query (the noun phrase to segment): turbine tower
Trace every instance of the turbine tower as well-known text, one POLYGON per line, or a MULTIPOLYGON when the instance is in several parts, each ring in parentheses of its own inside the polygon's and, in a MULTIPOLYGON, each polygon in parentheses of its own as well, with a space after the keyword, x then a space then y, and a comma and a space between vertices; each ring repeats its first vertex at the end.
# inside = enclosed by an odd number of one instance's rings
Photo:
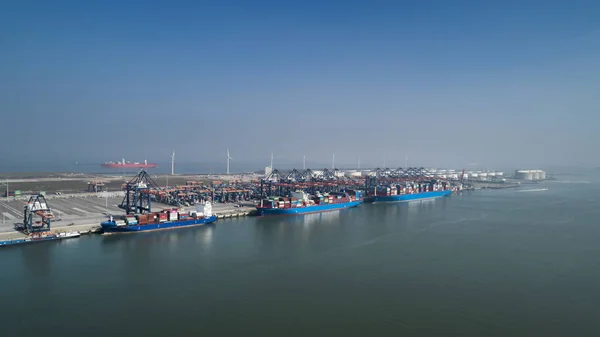
POLYGON ((306 170, 306 156, 303 156, 303 170, 306 170))
POLYGON ((270 161, 271 159, 270 163, 270 167, 272 171, 273 168, 273 164, 274 156, 273 151, 271 151, 271 154, 270 161))
POLYGON ((234 159, 230 157, 229 149, 227 147, 227 172, 225 173, 229 174, 230 172, 230 160, 232 160, 234 159))
POLYGON ((174 165, 175 161, 174 163, 175 157, 175 151, 173 151, 171 158, 171 175, 174 175, 174 165))
POLYGON ((335 170, 335 154, 333 154, 332 161, 332 169, 335 170))

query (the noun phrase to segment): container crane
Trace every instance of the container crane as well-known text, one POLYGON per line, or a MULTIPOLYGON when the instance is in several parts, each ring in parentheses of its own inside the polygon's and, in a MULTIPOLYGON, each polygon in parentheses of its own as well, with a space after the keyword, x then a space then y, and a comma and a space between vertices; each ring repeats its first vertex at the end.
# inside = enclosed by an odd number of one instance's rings
POLYGON ((141 170, 132 180, 125 184, 124 188, 126 193, 124 199, 118 207, 125 210, 127 214, 136 214, 151 213, 151 203, 152 195, 159 194, 163 191, 161 189, 145 170, 141 170))
POLYGON ((23 223, 24 229, 27 233, 31 233, 49 231, 51 227, 51 222, 54 216, 43 195, 41 194, 35 196, 31 196, 29 200, 24 207, 24 218, 23 223), (35 220, 36 217, 40 220, 35 220))

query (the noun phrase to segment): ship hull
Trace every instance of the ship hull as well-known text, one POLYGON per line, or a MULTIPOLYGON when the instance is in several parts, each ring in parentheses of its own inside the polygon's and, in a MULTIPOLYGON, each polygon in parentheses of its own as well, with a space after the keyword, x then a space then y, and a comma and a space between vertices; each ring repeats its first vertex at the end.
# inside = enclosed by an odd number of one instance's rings
POLYGON ((263 208, 257 207, 258 216, 265 216, 288 215, 299 215, 332 211, 340 210, 355 207, 361 204, 363 201, 353 201, 351 202, 335 204, 328 204, 311 206, 294 208, 283 209, 275 208, 263 208))
POLYGON ((17 239, 7 240, 0 241, 0 247, 4 246, 8 246, 26 244, 34 243, 39 242, 53 241, 63 239, 55 235, 48 235, 50 236, 31 238, 33 237, 21 238, 17 239))
POLYGON ((115 222, 110 222, 110 221, 101 223, 102 230, 106 234, 129 233, 133 233, 153 231, 164 230, 186 227, 197 226, 213 223, 217 220, 216 214, 207 218, 186 220, 180 221, 156 223, 141 225, 135 225, 117 226, 115 222))
POLYGON ((443 191, 435 191, 418 193, 386 196, 371 196, 366 198, 364 202, 375 203, 382 203, 405 202, 418 201, 437 198, 450 195, 453 192, 450 190, 445 190, 443 191))

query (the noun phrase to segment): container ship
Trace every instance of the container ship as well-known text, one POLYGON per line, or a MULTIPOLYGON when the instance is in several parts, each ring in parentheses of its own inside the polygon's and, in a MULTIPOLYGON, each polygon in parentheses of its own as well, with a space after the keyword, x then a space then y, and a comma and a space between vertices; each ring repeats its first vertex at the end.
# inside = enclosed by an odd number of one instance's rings
POLYGON ((365 202, 375 203, 392 202, 408 202, 436 198, 450 195, 453 191, 447 182, 440 182, 433 181, 429 182, 412 183, 403 185, 379 186, 367 190, 367 195, 365 198, 365 202))
POLYGON ((362 191, 349 190, 344 192, 335 192, 323 194, 309 195, 303 191, 292 192, 290 197, 272 197, 261 200, 257 206, 257 215, 261 216, 282 215, 297 215, 332 211, 350 208, 360 205, 363 201, 362 191))
POLYGON ((125 159, 121 159, 123 160, 119 162, 106 162, 101 164, 102 167, 107 168, 154 168, 158 165, 154 163, 148 163, 145 159, 143 163, 125 161, 125 159))
POLYGON ((114 220, 111 215, 110 221, 102 222, 101 226, 104 234, 127 233, 133 233, 147 231, 153 231, 203 225, 215 222, 218 218, 212 214, 212 206, 208 201, 205 204, 198 204, 195 211, 184 212, 180 212, 177 208, 164 210, 147 214, 127 215, 118 220, 114 220))

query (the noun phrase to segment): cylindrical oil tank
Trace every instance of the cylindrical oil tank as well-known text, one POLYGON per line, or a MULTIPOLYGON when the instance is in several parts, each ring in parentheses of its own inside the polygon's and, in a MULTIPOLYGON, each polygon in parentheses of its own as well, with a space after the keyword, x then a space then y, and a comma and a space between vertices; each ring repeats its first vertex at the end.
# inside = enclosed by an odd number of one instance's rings
POLYGON ((517 170, 515 173, 515 177, 516 179, 525 180, 532 180, 533 176, 531 171, 529 170, 517 170))
POLYGON ((541 169, 539 173, 539 178, 540 180, 544 180, 546 179, 546 175, 545 171, 541 171, 541 169))

